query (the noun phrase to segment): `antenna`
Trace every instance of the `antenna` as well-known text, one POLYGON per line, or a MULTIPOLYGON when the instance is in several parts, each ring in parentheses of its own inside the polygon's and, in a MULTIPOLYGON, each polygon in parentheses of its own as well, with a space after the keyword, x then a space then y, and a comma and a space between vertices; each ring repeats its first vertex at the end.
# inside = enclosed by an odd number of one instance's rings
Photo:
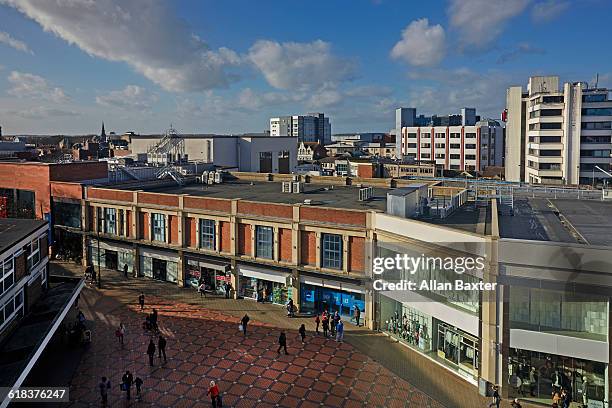
POLYGON ((599 75, 600 74, 596 73, 595 88, 596 90, 598 87, 598 83, 599 75))

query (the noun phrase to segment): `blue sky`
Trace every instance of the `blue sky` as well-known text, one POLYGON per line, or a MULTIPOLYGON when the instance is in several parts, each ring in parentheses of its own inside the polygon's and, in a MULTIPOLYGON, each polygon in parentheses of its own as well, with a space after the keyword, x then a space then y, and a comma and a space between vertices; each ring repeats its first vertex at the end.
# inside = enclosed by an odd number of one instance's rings
POLYGON ((161 133, 171 123, 181 131, 229 133, 260 132, 267 129, 269 116, 320 111, 331 116, 332 132, 387 131, 393 127, 394 107, 410 106, 425 114, 457 113, 463 106, 476 107, 481 115, 497 118, 503 108, 506 86, 526 83, 530 74, 557 74, 566 81, 591 81, 599 72, 601 85, 612 86, 611 2, 606 0, 446 0, 442 1, 374 0, 243 1, 81 0, 0 0, 0 122, 5 134, 73 134, 98 132, 102 121, 111 132, 161 133))

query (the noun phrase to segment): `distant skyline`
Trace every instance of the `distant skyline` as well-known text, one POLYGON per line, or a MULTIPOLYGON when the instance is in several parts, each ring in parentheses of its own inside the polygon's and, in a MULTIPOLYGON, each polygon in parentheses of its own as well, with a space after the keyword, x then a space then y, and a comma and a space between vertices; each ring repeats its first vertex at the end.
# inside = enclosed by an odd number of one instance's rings
POLYGON ((475 107, 479 115, 497 119, 504 107, 506 87, 526 84, 529 75, 558 74, 562 81, 592 81, 598 72, 600 86, 612 86, 611 1, 603 0, 459 0, 412 2, 402 0, 216 1, 106 0, 0 0, 0 123, 4 134, 98 134, 103 120, 108 132, 162 133, 171 123, 182 133, 238 133, 267 131, 269 117, 323 111, 332 121, 332 133, 386 131, 393 127, 395 107, 415 107, 420 115, 459 113, 461 107, 475 107))

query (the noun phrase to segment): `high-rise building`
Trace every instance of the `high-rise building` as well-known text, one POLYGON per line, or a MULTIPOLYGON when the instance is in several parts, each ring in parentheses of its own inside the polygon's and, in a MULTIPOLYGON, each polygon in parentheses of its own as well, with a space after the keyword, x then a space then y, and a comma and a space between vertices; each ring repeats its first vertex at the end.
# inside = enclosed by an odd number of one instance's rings
POLYGON ((270 119, 270 136, 293 136, 304 142, 317 142, 321 144, 327 144, 331 143, 331 125, 328 117, 321 113, 309 113, 305 115, 298 115, 274 117, 270 119))
POLYGON ((463 108, 460 115, 450 115, 426 117, 422 116, 416 117, 416 109, 399 108, 396 112, 396 126, 402 126, 397 141, 400 157, 411 159, 421 162, 430 162, 450 170, 472 170, 481 171, 488 166, 502 166, 502 161, 503 130, 497 121, 485 119, 481 121, 474 108, 463 108))
POLYGON ((508 87, 506 102, 506 134, 505 171, 507 180, 546 184, 597 184, 610 180, 612 142, 612 102, 609 89, 593 87, 584 82, 565 83, 561 88, 558 76, 531 76, 525 93, 520 86, 508 87))

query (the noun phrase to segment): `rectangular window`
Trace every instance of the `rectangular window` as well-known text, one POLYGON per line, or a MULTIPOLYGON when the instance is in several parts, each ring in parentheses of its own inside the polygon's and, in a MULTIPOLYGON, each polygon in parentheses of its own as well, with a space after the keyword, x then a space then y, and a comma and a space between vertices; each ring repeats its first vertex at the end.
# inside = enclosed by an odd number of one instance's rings
POLYGON ((465 147, 467 149, 476 149, 476 144, 466 144, 465 147))
POLYGON ((450 159, 460 159, 460 154, 450 154, 450 159))
POLYGON ((39 263, 40 259, 39 243, 38 239, 34 239, 27 247, 26 251, 27 255, 27 266, 29 272, 31 270, 39 263))
POLYGON ((215 248, 215 221, 207 219, 200 219, 199 223, 200 233, 200 248, 212 250, 216 249, 215 248))
POLYGON ((112 208, 105 208, 104 211, 104 232, 108 234, 116 234, 116 209, 112 208))
POLYGON ((260 258, 273 259, 273 252, 274 232, 272 227, 262 226, 256 226, 256 257, 260 258))
POLYGON ((13 285, 14 281, 14 259, 11 255, 11 258, 5 260, 0 266, 0 295, 8 290, 13 285))
POLYGON ((600 122, 582 122, 581 127, 583 128, 581 129, 594 130, 603 130, 612 129, 612 122, 608 121, 604 121, 600 122))
POLYGON ((582 96, 583 103, 584 102, 605 102, 609 99, 607 99, 607 94, 586 94, 582 96))
POLYGON ((461 136, 461 134, 459 133, 450 133, 450 138, 460 138, 461 136))
POLYGON ((612 116, 612 108, 583 108, 582 111, 582 115, 587 116, 612 116))
POLYGON ((166 240, 165 215, 157 213, 152 213, 152 234, 153 240, 163 242, 167 241, 166 240))
POLYGON ((465 138, 476 138, 476 133, 465 133, 465 138))
POLYGON ((476 155, 470 154, 466 154, 465 157, 466 160, 474 160, 476 159, 476 155))
POLYGON ((408 133, 407 137, 410 138, 416 138, 417 136, 417 134, 415 133, 408 133))
POLYGON ((338 269, 342 269, 343 265, 343 241, 341 235, 333 234, 322 234, 321 266, 324 268, 338 269))
POLYGON ((436 133, 435 136, 436 139, 445 139, 446 136, 445 133, 436 133))

